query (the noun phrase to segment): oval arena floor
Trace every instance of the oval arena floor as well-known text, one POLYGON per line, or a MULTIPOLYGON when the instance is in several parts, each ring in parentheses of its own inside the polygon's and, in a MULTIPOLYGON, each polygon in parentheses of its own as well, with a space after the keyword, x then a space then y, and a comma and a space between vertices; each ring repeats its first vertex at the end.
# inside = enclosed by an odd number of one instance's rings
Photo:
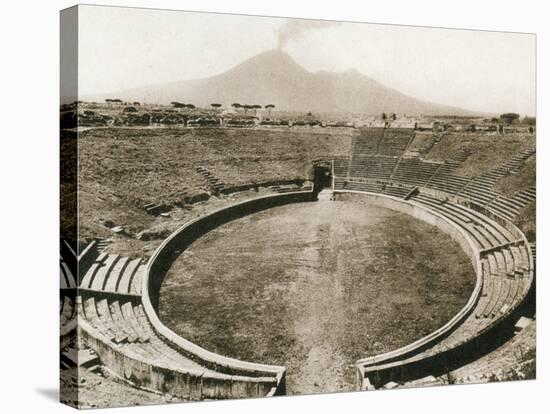
POLYGON ((398 348, 424 336, 446 323, 466 304, 475 285, 475 273, 470 261, 457 243, 438 229, 404 214, 374 206, 365 206, 358 202, 321 200, 317 202, 293 204, 262 211, 228 223, 202 236, 174 262, 163 283, 160 300, 160 319, 181 336, 211 351, 249 361, 287 366, 287 394, 296 394, 356 389, 356 360, 398 348))

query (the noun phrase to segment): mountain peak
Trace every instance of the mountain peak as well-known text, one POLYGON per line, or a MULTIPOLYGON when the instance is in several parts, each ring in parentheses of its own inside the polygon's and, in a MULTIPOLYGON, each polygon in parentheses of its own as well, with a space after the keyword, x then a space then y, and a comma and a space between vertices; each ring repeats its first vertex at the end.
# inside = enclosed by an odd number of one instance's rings
POLYGON ((152 103, 165 103, 173 101, 189 102, 201 106, 209 106, 213 101, 229 106, 232 102, 265 104, 272 103, 279 109, 287 111, 336 112, 350 112, 372 114, 387 112, 414 114, 450 114, 463 115, 471 112, 419 100, 384 85, 353 69, 338 73, 321 71, 314 73, 308 71, 300 65, 287 53, 280 49, 273 49, 251 57, 223 73, 206 78, 140 88, 128 91, 122 91, 115 96, 127 100, 142 100, 152 103))
POLYGON ((242 62, 229 71, 231 71, 251 69, 255 71, 283 72, 292 71, 306 72, 304 68, 297 63, 288 53, 280 49, 272 49, 254 56, 242 62))

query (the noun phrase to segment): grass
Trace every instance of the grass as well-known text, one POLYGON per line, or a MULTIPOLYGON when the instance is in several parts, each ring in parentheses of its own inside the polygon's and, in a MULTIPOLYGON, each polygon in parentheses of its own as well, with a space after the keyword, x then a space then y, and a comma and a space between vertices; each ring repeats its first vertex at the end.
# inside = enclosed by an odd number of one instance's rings
POLYGON ((413 140, 410 144, 408 148, 409 151, 417 151, 422 154, 428 152, 432 147, 434 143, 434 134, 431 132, 416 132, 413 140))
POLYGON ((500 179, 497 185, 497 190, 507 196, 512 196, 519 190, 528 188, 536 185, 536 155, 532 155, 526 159, 519 170, 516 174, 508 175, 500 179))
POLYGON ((351 137, 331 133, 281 130, 273 131, 257 129, 197 129, 193 130, 172 128, 154 129, 123 128, 109 129, 87 129, 79 134, 79 203, 80 227, 86 237, 106 237, 110 233, 102 223, 108 220, 120 225, 132 227, 134 232, 150 225, 153 219, 143 211, 143 205, 150 203, 164 203, 169 204, 181 202, 185 195, 209 191, 209 186, 204 177, 194 170, 201 164, 228 186, 277 180, 309 179, 311 161, 320 158, 328 158, 349 153, 351 137))
POLYGON ((474 273, 468 258, 451 238, 435 228, 408 216, 383 209, 363 205, 359 196, 354 202, 326 202, 299 204, 275 208, 234 221, 205 235, 175 261, 161 289, 160 318, 178 334, 210 350, 241 359, 288 366, 287 385, 289 394, 351 390, 355 387, 355 361, 360 358, 391 350, 416 340, 443 325, 466 303, 475 283, 474 273))
POLYGON ((534 144, 536 136, 532 135, 515 133, 508 133, 503 135, 484 133, 449 133, 425 155, 425 158, 440 161, 455 158, 464 150, 472 152, 465 161, 460 164, 456 171, 457 174, 469 177, 482 174, 489 171, 507 161, 522 150, 534 144))
POLYGON ((65 131, 61 131, 60 140, 60 171, 62 171, 60 178, 60 233, 64 239, 77 241, 77 218, 76 214, 77 208, 77 189, 76 185, 77 163, 77 138, 75 133, 65 131))
MULTIPOLYGON (((147 203, 174 204, 181 203, 185 196, 211 191, 207 182, 194 168, 200 165, 204 166, 227 187, 245 184, 310 178, 312 160, 350 154, 351 135, 322 129, 241 129, 115 128, 82 130, 78 138, 79 152, 78 163, 80 208, 80 230, 85 237, 108 237, 111 232, 101 223, 108 221, 131 228, 134 233, 152 225, 153 219, 142 210, 147 203)), ((412 146, 426 153, 425 158, 439 160, 451 158, 464 149, 474 151, 456 171, 464 176, 476 175, 494 168, 534 142, 534 135, 518 134, 450 133, 430 149, 432 134, 417 134, 412 146)), ((504 192, 529 185, 535 181, 534 160, 532 165, 528 162, 518 175, 508 177, 500 186, 504 192)), ((75 211, 76 191, 71 184, 71 176, 67 175, 61 178, 61 211, 75 211)), ((74 215, 62 214, 63 235, 76 234, 74 215)), ((62 149, 69 150, 75 141, 65 132, 62 136, 62 149)), ((65 172, 76 173, 75 162, 67 159, 63 168, 65 172)), ((522 219, 525 223, 534 212, 527 211, 522 219)))
MULTIPOLYGON (((499 191, 508 196, 511 196, 519 190, 528 188, 536 185, 536 156, 532 155, 524 162, 522 166, 516 174, 505 176, 498 182, 497 187, 499 191)), ((515 223, 527 237, 529 241, 536 241, 536 203, 532 203, 521 211, 515 219, 515 223)))

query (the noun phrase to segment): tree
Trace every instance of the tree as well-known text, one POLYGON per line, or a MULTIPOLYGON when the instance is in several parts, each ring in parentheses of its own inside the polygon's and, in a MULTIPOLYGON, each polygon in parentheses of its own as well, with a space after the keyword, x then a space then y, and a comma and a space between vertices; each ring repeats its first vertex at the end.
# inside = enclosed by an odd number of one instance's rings
POLYGON ((234 103, 232 103, 231 106, 236 109, 240 108, 243 106, 240 103, 236 102, 234 103))
POLYGON ((174 108, 186 108, 187 106, 187 104, 175 101, 171 102, 171 104, 172 104, 174 108))
POLYGON ((265 105, 265 107, 268 111, 270 117, 271 115, 271 110, 275 108, 275 105, 273 104, 272 104, 265 105))
POLYGON ((253 108, 253 106, 248 104, 244 104, 246 105, 242 105, 243 110, 244 108, 245 114, 247 114, 247 111, 253 108))
POLYGON ((195 105, 191 104, 186 104, 183 106, 189 109, 194 109, 196 108, 195 105))
POLYGON ((211 103, 211 107, 217 109, 221 107, 223 105, 219 103, 211 103))
POLYGON ((525 117, 521 119, 521 124, 528 125, 532 125, 532 126, 536 125, 536 117, 532 117, 526 116, 525 117))
POLYGON ((397 118, 396 114, 394 113, 393 112, 391 116, 392 120, 396 120, 397 118))
POLYGON ((383 112, 382 115, 382 120, 386 120, 387 118, 387 116, 385 112, 383 112))
POLYGON ((512 123, 520 118, 520 115, 516 113, 505 113, 501 115, 500 114, 500 119, 507 124, 512 124, 512 123))

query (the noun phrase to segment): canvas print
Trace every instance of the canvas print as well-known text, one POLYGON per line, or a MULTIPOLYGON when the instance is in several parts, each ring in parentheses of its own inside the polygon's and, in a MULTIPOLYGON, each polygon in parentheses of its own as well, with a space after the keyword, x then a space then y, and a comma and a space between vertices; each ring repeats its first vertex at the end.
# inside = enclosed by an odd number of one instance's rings
POLYGON ((78 408, 106 407, 478 383, 531 379, 536 377, 535 269, 536 263, 536 179, 535 34, 529 34, 85 5, 61 11, 60 385, 62 402, 78 408))

